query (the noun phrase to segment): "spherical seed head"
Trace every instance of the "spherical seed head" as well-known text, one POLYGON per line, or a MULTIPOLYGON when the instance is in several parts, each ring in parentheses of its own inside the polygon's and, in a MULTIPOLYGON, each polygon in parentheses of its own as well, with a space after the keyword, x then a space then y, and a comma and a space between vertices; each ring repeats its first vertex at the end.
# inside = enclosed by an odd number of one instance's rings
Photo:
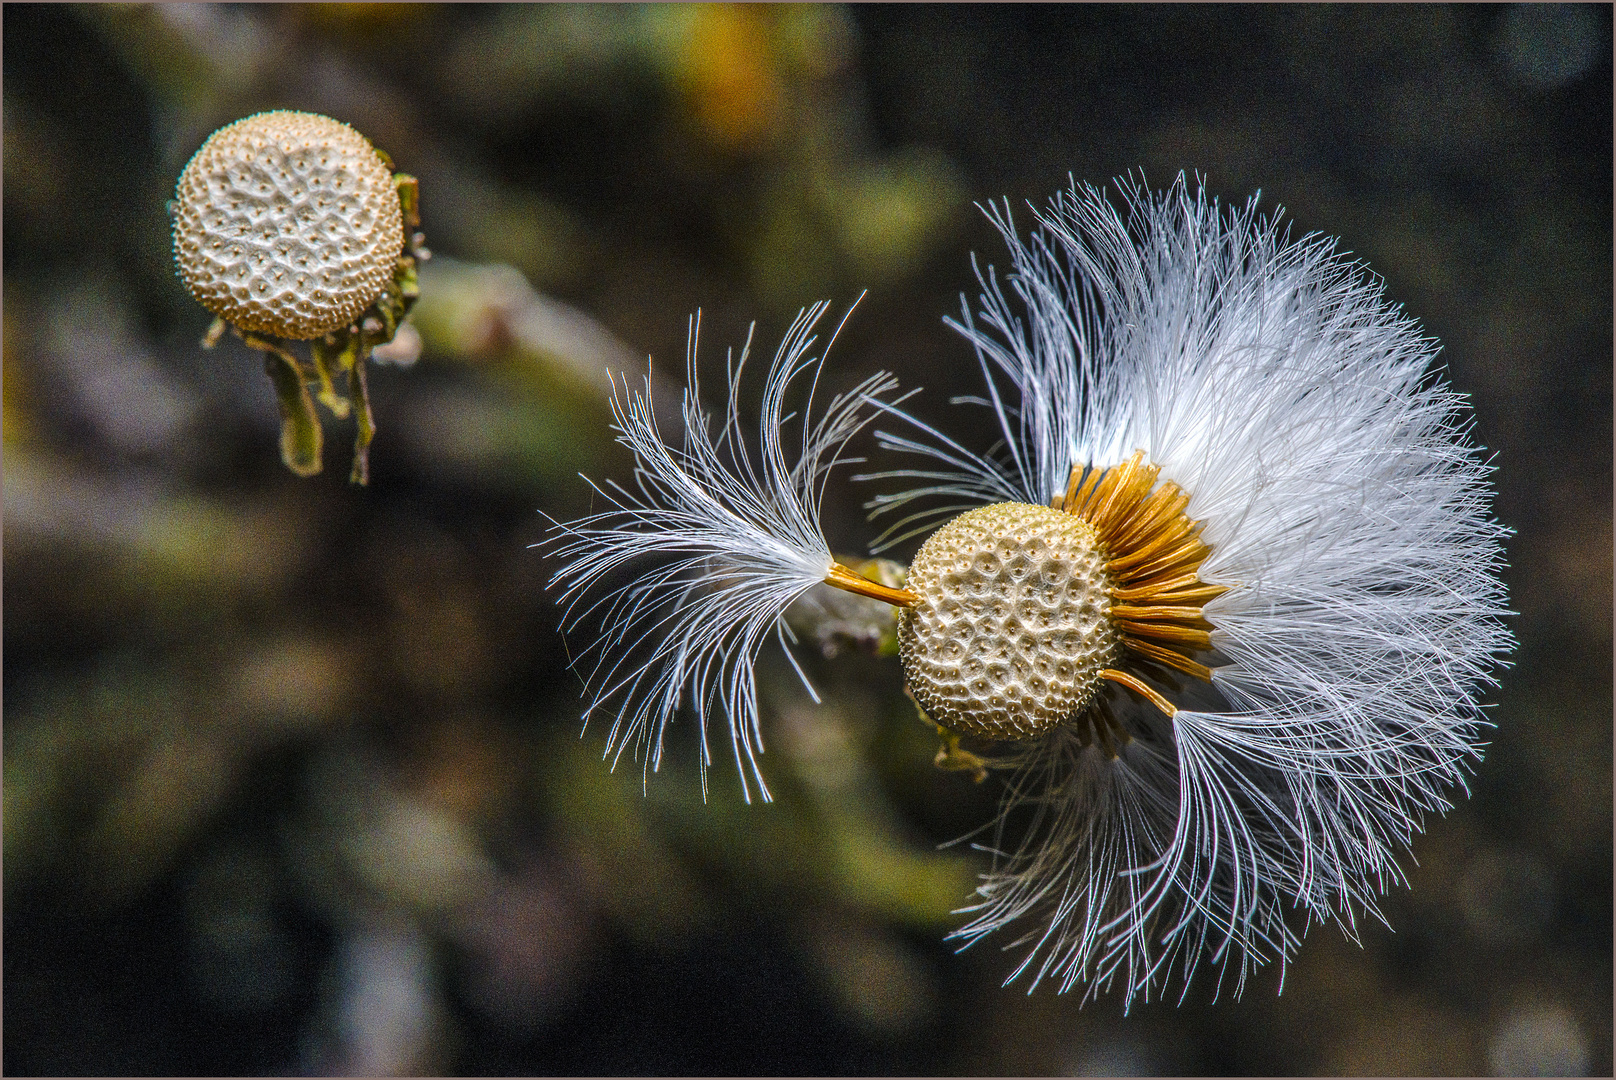
POLYGON ((316 114, 276 110, 251 116, 216 131, 190 160, 177 182, 173 245, 178 269, 194 297, 210 311, 241 330, 306 340, 349 324, 387 289, 404 243, 402 208, 389 168, 366 139, 347 124, 316 114))
POLYGON ((906 586, 920 599, 899 616, 898 633, 901 659, 911 692, 932 719, 958 732, 1005 740, 1040 737, 1090 704, 1099 687, 1100 675, 1120 646, 1107 613, 1110 603, 1106 561, 1093 526, 1072 514, 1037 505, 1004 502, 966 512, 937 531, 922 546, 910 567, 906 586))

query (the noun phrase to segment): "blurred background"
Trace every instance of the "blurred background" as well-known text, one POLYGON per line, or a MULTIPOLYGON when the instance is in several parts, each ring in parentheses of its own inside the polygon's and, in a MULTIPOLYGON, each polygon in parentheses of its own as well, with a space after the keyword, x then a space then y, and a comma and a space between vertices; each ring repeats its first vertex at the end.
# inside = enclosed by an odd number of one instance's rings
MULTIPOLYGON (((4 14, 4 1070, 8 1073, 1106 1073, 1593 1074, 1612 1071, 1611 675, 1612 29, 1609 7, 718 7, 8 5, 4 14), (1226 201, 1284 208, 1298 230, 1335 234, 1432 333, 1495 461, 1519 651, 1494 700, 1497 731, 1470 791, 1417 842, 1381 925, 1313 929, 1289 970, 1262 969, 1241 1001, 1210 1002, 1212 979, 1197 979, 1184 1002, 1136 1006, 1000 987, 1014 955, 944 943, 983 863, 951 841, 992 814, 996 787, 932 768, 935 744, 901 693, 897 663, 852 649, 804 659, 827 704, 814 708, 777 655, 760 665, 773 804, 744 804, 724 753, 703 806, 692 727, 677 724, 646 794, 637 763, 602 764, 603 728, 580 733, 580 688, 536 541, 591 505, 579 472, 626 479, 629 462, 607 433, 606 372, 641 373, 652 355, 665 405, 678 400, 688 315, 700 307, 710 390, 753 319, 767 356, 800 306, 824 297, 842 310, 866 290, 826 373, 839 390, 883 367, 925 390, 916 409, 970 444, 975 433, 945 402, 978 386, 972 354, 940 321, 976 290, 969 255, 1006 262, 973 201, 1042 202, 1072 176, 1098 183, 1138 167, 1156 188, 1188 169, 1226 201), (230 338, 210 353, 197 346, 210 320, 173 273, 164 205, 187 158, 217 126, 271 107, 320 111, 352 124, 419 179, 430 261, 403 355, 371 372, 378 432, 366 490, 346 484, 349 426, 327 418, 326 472, 300 481, 279 464, 274 396, 259 357, 230 338)), ((837 551, 865 551, 864 485, 834 482, 825 525, 837 551)))

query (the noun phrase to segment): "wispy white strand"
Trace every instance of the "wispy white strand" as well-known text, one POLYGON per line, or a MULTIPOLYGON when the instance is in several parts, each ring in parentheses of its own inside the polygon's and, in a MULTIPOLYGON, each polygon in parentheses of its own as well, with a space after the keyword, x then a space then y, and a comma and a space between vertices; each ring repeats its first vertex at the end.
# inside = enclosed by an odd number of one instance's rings
MULTIPOLYGON (((1112 761, 1060 731, 1021 751, 1022 772, 1008 794, 1000 824, 1033 807, 1024 842, 999 856, 959 937, 968 943, 1014 924, 1034 928, 1014 941, 1028 953, 1017 973, 1095 992, 1120 979, 1128 1002, 1209 962, 1240 991, 1253 967, 1290 956, 1299 939, 1284 915, 1294 905, 1353 934, 1358 911, 1378 918, 1377 896, 1401 879, 1395 860, 1477 758, 1485 719, 1475 701, 1511 646, 1499 574, 1504 529, 1490 517, 1489 472, 1469 437, 1464 400, 1434 378, 1435 345, 1381 295, 1381 283, 1318 236, 1294 241, 1254 206, 1225 209, 1180 178, 1162 197, 1124 180, 1125 216, 1094 188, 1061 192, 1023 242, 1006 207, 986 211, 1011 248, 1010 297, 991 266, 980 272, 979 308, 953 324, 975 347, 1004 449, 979 455, 918 421, 919 438, 877 433, 887 449, 930 456, 937 468, 885 474, 924 482, 871 504, 880 513, 923 500, 1045 502, 1064 488, 1072 464, 1109 467, 1139 449, 1192 496, 1187 510, 1211 548, 1200 577, 1230 589, 1204 607, 1222 658, 1207 706, 1182 709, 1171 722, 1116 690, 1107 699, 1135 732, 1167 724, 1157 743, 1134 742, 1112 761)), ((937 519, 923 508, 888 530, 894 543, 937 519)))
POLYGON ((652 407, 649 375, 643 393, 614 386, 612 406, 618 441, 635 454, 634 489, 590 484, 611 507, 569 524, 554 523, 547 545, 562 563, 552 580, 566 606, 565 631, 595 622, 600 630, 578 659, 593 658, 585 717, 612 716, 605 753, 615 763, 631 745, 648 775, 660 766, 665 729, 683 706, 693 713, 700 736, 703 794, 711 755, 706 726, 715 714, 724 719, 747 801, 754 781, 763 800, 770 797, 756 758, 763 748, 754 672, 756 657, 771 634, 790 655, 782 613, 798 596, 825 577, 834 560, 817 522, 825 475, 845 458, 842 451, 897 382, 881 372, 831 401, 817 420, 810 420, 825 349, 813 357, 814 327, 829 305, 820 302, 800 313, 777 350, 765 381, 758 451, 755 460, 743 433, 737 398, 752 339, 727 363, 727 406, 716 433, 700 398, 697 365, 699 318, 693 318, 689 335, 682 447, 674 447, 659 431, 652 407), (810 384, 794 455, 788 455, 786 432, 795 416, 784 411, 788 389, 806 377, 810 384), (625 569, 636 575, 624 584, 612 584, 625 569))

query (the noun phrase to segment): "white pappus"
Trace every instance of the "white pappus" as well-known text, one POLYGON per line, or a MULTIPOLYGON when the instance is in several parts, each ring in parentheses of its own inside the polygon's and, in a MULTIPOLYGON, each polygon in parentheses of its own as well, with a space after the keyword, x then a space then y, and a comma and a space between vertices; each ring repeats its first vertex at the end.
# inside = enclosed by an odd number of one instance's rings
POLYGON ((799 317, 771 369, 764 405, 762 471, 746 463, 733 404, 715 442, 691 390, 684 452, 667 449, 639 398, 616 406, 620 436, 639 457, 639 497, 614 488, 616 509, 563 529, 559 581, 574 600, 629 558, 662 555, 641 576, 594 601, 603 625, 594 712, 622 700, 610 744, 640 739, 654 769, 663 728, 687 692, 701 722, 714 709, 727 717, 738 762, 754 772, 760 740, 752 661, 788 605, 817 580, 895 604, 905 681, 955 750, 960 736, 992 741, 990 763, 1008 776, 987 872, 957 938, 969 943, 1008 927, 1025 958, 1012 974, 1097 994, 1119 981, 1127 1004, 1208 963, 1240 993, 1253 966, 1290 957, 1305 927, 1286 925, 1287 907, 1355 934, 1355 923, 1401 875, 1396 859, 1479 757, 1485 719, 1478 701, 1511 648, 1501 579, 1503 527, 1491 518, 1490 468, 1469 436, 1466 404, 1434 371, 1436 345, 1383 296, 1381 282, 1317 235, 1293 241, 1273 218, 1220 205, 1181 177, 1165 194, 1122 180, 1123 215, 1094 187, 1061 191, 1022 240, 1006 207, 987 211, 1011 249, 1009 275, 978 270, 983 293, 955 325, 977 352, 997 446, 973 449, 898 410, 884 374, 834 401, 789 463, 777 436, 785 382, 809 366, 807 332, 822 305, 799 317), (918 506, 889 530, 886 545, 929 531, 902 590, 872 584, 834 563, 817 525, 818 484, 870 412, 907 420, 918 435, 877 434, 885 449, 928 457, 925 467, 875 474, 909 486, 871 502, 877 514, 918 506), (642 633, 661 637, 652 665, 624 669, 622 645, 642 633))
POLYGON ((621 388, 611 399, 617 439, 635 455, 635 490, 589 483, 613 507, 557 528, 553 554, 565 564, 554 576, 568 610, 564 630, 597 619, 602 632, 581 654, 597 658, 589 680, 595 698, 584 715, 612 714, 606 752, 615 760, 632 744, 650 772, 659 767, 665 728, 685 701, 692 707, 700 733, 704 795, 711 755, 706 734, 708 716, 716 712, 726 721, 747 801, 750 775, 765 800, 770 796, 756 759, 762 745, 753 668, 758 651, 772 634, 784 645, 791 632, 780 615, 801 593, 825 578, 835 563, 817 522, 820 496, 827 474, 840 460, 841 448, 869 421, 864 404, 896 389, 896 379, 879 372, 837 398, 811 423, 812 391, 799 424, 800 440, 789 460, 784 432, 794 417, 784 412, 787 388, 806 374, 815 386, 831 342, 813 358, 814 327, 829 306, 822 302, 800 312, 775 354, 764 388, 758 462, 754 462, 742 430, 736 401, 752 340, 728 358, 728 405, 716 432, 700 398, 697 364, 699 317, 692 317, 688 340, 682 449, 665 441, 654 416, 649 375, 643 393, 621 388), (614 590, 592 588, 632 561, 639 576, 614 590), (641 639, 653 643, 649 659, 631 649, 641 639))

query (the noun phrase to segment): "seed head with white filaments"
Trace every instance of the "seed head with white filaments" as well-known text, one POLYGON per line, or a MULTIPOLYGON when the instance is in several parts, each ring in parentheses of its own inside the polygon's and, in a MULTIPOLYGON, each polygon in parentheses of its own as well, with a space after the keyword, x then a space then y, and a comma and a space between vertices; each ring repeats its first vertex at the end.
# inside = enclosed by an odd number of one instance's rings
POLYGON ((974 347, 987 389, 963 404, 987 412, 998 444, 974 449, 901 410, 888 376, 875 375, 802 428, 801 452, 788 463, 779 431, 787 383, 824 362, 805 358, 822 304, 799 316, 767 376, 759 470, 742 446, 735 397, 745 351, 730 371, 730 406, 716 438, 696 395, 693 342, 683 451, 661 439, 646 394, 613 399, 620 440, 636 453, 639 494, 596 488, 615 508, 557 529, 570 626, 599 615, 593 712, 614 713, 609 755, 635 742, 655 769, 666 725, 680 706, 726 717, 742 778, 756 777, 761 738, 752 664, 770 632, 787 645, 784 609, 818 581, 898 607, 894 631, 909 692, 945 740, 938 765, 1006 777, 1000 813, 986 827, 993 864, 955 937, 968 945, 1001 931, 1023 958, 1009 978, 1148 1000, 1205 965, 1238 996, 1255 966, 1290 958, 1305 928, 1286 923, 1288 908, 1356 935, 1356 923, 1401 876, 1396 859, 1478 759, 1486 720, 1478 701, 1511 647, 1500 575, 1504 529, 1491 518, 1490 466, 1470 439, 1467 404, 1433 370, 1436 345, 1382 295, 1381 283, 1320 236, 1294 240, 1255 206, 1224 208, 1181 177, 1164 195, 1123 180, 1124 215, 1096 188, 1060 192, 1023 241, 1006 206, 987 210, 1011 249, 1010 274, 978 269, 983 295, 953 324, 974 347), (925 458, 924 466, 871 475, 906 488, 871 501, 875 514, 901 513, 876 550, 929 532, 900 587, 871 581, 833 560, 816 521, 822 482, 850 437, 879 409, 918 434, 875 433, 884 449, 925 458), (612 588, 606 578, 644 556, 638 578, 612 588), (962 736, 992 742, 986 758, 960 747, 962 736), (628 659, 640 638, 649 640, 650 662, 628 659))
POLYGON ((957 505, 904 518, 892 531, 909 536, 962 504, 1010 502, 1069 508, 1094 479, 1146 461, 1184 502, 1179 583, 1142 582, 1110 607, 1125 641, 1117 668, 1158 688, 1162 703, 1113 685, 1087 715, 1014 748, 1000 763, 1015 766, 990 849, 996 860, 958 937, 968 944, 1016 925, 1025 958, 1014 974, 1098 993, 1120 979, 1128 1003, 1206 962, 1233 976, 1237 995, 1254 965, 1288 958, 1300 938, 1283 916, 1289 906, 1355 934, 1355 911, 1379 917, 1375 898, 1402 878, 1395 859, 1479 756, 1485 720, 1475 699, 1511 646, 1499 573, 1504 528, 1491 519, 1489 469, 1469 440, 1465 402, 1432 374, 1435 345, 1382 297, 1380 283, 1318 236, 1293 241, 1254 209, 1227 210, 1180 180, 1160 198, 1125 180, 1126 219, 1094 188, 1061 192, 1022 242, 1006 208, 988 212, 1010 246, 1019 315, 991 267, 982 273, 981 311, 954 324, 977 350, 1002 450, 984 457, 922 424, 924 439, 882 435, 887 448, 930 455, 942 468, 885 474, 923 483, 875 502, 879 512, 938 495, 957 505))
POLYGON ((598 658, 589 681, 594 700, 584 714, 613 716, 605 753, 615 761, 632 744, 649 774, 660 765, 665 729, 684 703, 693 710, 700 736, 703 791, 711 756, 705 728, 714 712, 726 720, 746 799, 750 801, 749 773, 765 801, 770 797, 755 757, 762 749, 754 671, 755 658, 771 634, 791 658, 783 612, 801 594, 824 579, 836 564, 817 523, 825 476, 838 463, 847 441, 869 421, 867 403, 896 389, 896 380, 880 372, 834 400, 811 422, 812 388, 799 420, 800 443, 788 458, 785 430, 795 417, 785 411, 787 390, 803 376, 815 387, 832 339, 816 358, 808 355, 817 340, 811 332, 829 304, 819 303, 799 313, 776 353, 763 392, 759 461, 754 461, 742 432, 737 395, 752 340, 728 360, 728 408, 716 432, 701 402, 696 360, 700 316, 693 318, 688 341, 683 448, 675 448, 664 439, 653 413, 649 374, 644 392, 613 392, 616 439, 635 455, 635 492, 613 483, 591 486, 614 507, 557 527, 549 545, 564 564, 554 577, 567 607, 566 630, 597 619, 602 631, 585 652, 598 658), (612 588, 612 575, 631 564, 639 577, 612 588), (653 643, 648 659, 631 648, 642 639, 653 643))

